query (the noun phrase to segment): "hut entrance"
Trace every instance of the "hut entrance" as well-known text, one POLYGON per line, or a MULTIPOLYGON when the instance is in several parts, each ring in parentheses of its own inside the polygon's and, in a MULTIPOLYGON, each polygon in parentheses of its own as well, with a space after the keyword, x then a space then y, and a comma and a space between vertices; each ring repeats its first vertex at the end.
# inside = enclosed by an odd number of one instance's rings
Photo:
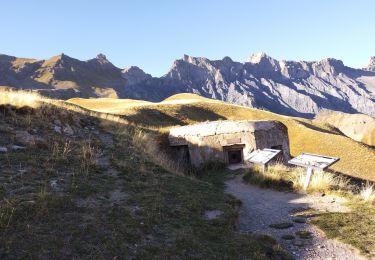
POLYGON ((234 144, 236 145, 224 146, 223 148, 224 152, 225 160, 227 164, 238 164, 243 163, 243 151, 244 145, 242 144, 234 144))
POLYGON ((179 146, 176 146, 174 152, 174 156, 176 160, 177 158, 178 163, 184 166, 186 166, 190 165, 190 157, 188 145, 183 145, 179 146))

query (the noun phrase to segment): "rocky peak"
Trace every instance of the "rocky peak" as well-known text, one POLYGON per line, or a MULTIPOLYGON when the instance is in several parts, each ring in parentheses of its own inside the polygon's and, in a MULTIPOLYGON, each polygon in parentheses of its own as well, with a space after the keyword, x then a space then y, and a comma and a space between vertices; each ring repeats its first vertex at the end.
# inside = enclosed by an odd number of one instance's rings
POLYGON ((257 64, 255 63, 259 63, 265 60, 271 60, 272 58, 265 53, 263 52, 258 52, 253 54, 249 57, 247 62, 257 64))
POLYGON ((287 78, 294 79, 299 79, 308 78, 310 74, 310 71, 308 63, 303 61, 299 62, 293 61, 287 61, 283 60, 279 62, 280 66, 280 67, 282 75, 287 78))
POLYGON ((105 55, 101 53, 99 53, 96 57, 96 59, 100 60, 104 60, 108 61, 106 55, 105 55))
POLYGON ((151 79, 152 77, 151 75, 144 72, 143 70, 136 66, 132 66, 122 70, 122 77, 127 80, 127 84, 132 85, 133 85, 148 79, 151 79))
POLYGON ((54 66, 60 66, 65 65, 69 63, 74 59, 63 53, 59 54, 61 55, 54 56, 44 62, 43 66, 45 67, 54 66))
POLYGON ((279 74, 280 70, 280 66, 279 61, 276 60, 269 56, 265 53, 263 52, 259 52, 261 53, 256 53, 252 55, 251 55, 246 64, 247 65, 246 67, 256 75, 262 77, 271 76, 269 75, 279 74))
POLYGON ((372 58, 371 56, 367 65, 364 69, 365 70, 371 71, 375 71, 375 56, 372 56, 372 58))
POLYGON ((272 67, 275 69, 279 69, 279 62, 266 54, 267 53, 262 52, 258 53, 252 54, 248 60, 248 63, 252 63, 252 64, 261 66, 266 67, 272 67))
POLYGON ((3 54, 0 54, 0 64, 3 63, 8 63, 16 59, 16 57, 11 56, 3 54))
POLYGON ((222 59, 223 62, 228 63, 232 63, 233 61, 230 57, 226 56, 222 59))
POLYGON ((189 63, 194 65, 207 64, 211 61, 210 60, 206 58, 202 57, 195 57, 184 54, 184 55, 182 59, 183 62, 189 63))
POLYGON ((313 64, 312 67, 316 75, 320 75, 322 73, 333 75, 336 75, 344 71, 345 66, 341 60, 339 60, 331 58, 327 58, 313 64))
POLYGON ((103 68, 107 70, 108 69, 114 69, 116 68, 107 58, 105 54, 99 53, 96 57, 92 59, 87 61, 91 65, 96 67, 96 69, 103 69, 103 68))
POLYGON ((92 60, 94 60, 101 64, 111 64, 111 62, 107 59, 106 55, 105 55, 101 53, 100 53, 96 56, 97 57, 92 60))

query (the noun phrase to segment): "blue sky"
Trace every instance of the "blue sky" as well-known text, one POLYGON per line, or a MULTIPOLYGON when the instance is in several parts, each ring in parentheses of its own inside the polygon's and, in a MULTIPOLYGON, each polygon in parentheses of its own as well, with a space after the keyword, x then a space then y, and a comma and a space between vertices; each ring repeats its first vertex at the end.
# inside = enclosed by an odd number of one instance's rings
POLYGON ((61 1, 31 0, 0 0, 0 53, 22 57, 45 59, 61 53, 83 60, 95 57, 97 53, 104 53, 110 61, 121 68, 135 64, 155 76, 160 76, 167 72, 174 60, 185 54, 216 59, 228 56, 237 61, 245 61, 251 53, 262 51, 277 59, 296 60, 317 60, 328 57, 342 59, 347 66, 360 67, 367 63, 370 56, 375 56, 375 1, 325 0, 304 1, 298 0, 265 0, 261 1, 241 0, 168 0, 150 1, 142 0, 123 1, 107 0, 67 0, 61 1))

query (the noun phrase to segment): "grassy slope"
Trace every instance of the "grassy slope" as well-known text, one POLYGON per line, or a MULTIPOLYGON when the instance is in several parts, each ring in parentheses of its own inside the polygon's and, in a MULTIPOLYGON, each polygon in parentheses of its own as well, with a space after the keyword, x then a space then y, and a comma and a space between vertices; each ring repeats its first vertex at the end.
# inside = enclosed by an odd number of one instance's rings
POLYGON ((127 125, 96 118, 48 105, 39 108, 17 110, 0 106, 0 122, 1 128, 0 145, 7 145, 15 141, 15 130, 28 130, 44 138, 45 142, 27 149, 0 154, 0 258, 80 258, 87 259, 123 257, 137 259, 192 259, 226 258, 247 259, 282 259, 286 257, 282 250, 269 237, 258 237, 234 232, 233 227, 237 214, 236 207, 238 201, 223 193, 222 179, 215 170, 216 181, 201 180, 169 173, 153 163, 138 150, 133 142, 133 136, 135 129, 127 125), (56 119, 79 130, 74 137, 57 134, 52 129, 56 119), (220 209, 224 214, 216 220, 205 220, 202 216, 205 210, 220 209), (99 137, 104 136, 113 138, 114 143, 109 145, 99 137), (57 191, 51 184, 56 181, 58 185, 57 191), (82 132, 84 127, 91 129, 88 133, 82 132))
MULTIPOLYGON (((191 94, 179 94, 168 99, 167 101, 175 101, 172 103, 167 103, 149 104, 145 106, 133 106, 129 105, 124 108, 105 112, 114 112, 121 115, 130 121, 143 126, 155 129, 168 128, 174 125, 178 125, 189 124, 209 120, 234 119, 239 120, 256 120, 269 119, 278 120, 284 123, 288 128, 292 155, 295 156, 303 152, 307 152, 340 157, 340 161, 330 168, 334 170, 352 176, 371 180, 375 182, 375 150, 352 140, 338 133, 324 125, 306 119, 283 116, 270 112, 233 105, 222 102, 214 101, 191 94), (187 103, 183 101, 187 99, 191 100, 195 99, 195 102, 187 103)), ((102 105, 100 99, 96 100, 92 100, 89 108, 93 106, 99 110, 102 105)), ((78 102, 79 105, 85 106, 84 102, 78 102)))

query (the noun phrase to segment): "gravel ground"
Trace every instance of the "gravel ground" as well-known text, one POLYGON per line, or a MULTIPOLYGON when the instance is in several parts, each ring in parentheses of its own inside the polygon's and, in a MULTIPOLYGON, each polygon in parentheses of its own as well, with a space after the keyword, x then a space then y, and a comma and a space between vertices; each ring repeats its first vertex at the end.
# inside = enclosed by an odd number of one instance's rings
POLYGON ((288 251, 293 258, 298 259, 367 259, 359 255, 357 250, 351 246, 332 239, 328 239, 323 232, 313 225, 308 223, 294 223, 296 217, 290 216, 294 212, 301 209, 311 208, 322 211, 339 212, 350 210, 343 205, 344 199, 332 196, 308 195, 288 192, 281 192, 268 189, 262 189, 256 186, 243 183, 241 174, 226 182, 226 192, 236 197, 242 201, 242 205, 239 218, 239 231, 246 232, 266 234, 270 235, 278 241, 282 247, 288 251), (292 227, 281 229, 272 228, 268 225, 284 222, 293 223, 292 227), (301 239, 295 233, 301 230, 305 230, 311 232, 313 238, 307 239, 301 239), (286 240, 281 237, 285 235, 294 235, 296 239, 290 240, 286 240))

